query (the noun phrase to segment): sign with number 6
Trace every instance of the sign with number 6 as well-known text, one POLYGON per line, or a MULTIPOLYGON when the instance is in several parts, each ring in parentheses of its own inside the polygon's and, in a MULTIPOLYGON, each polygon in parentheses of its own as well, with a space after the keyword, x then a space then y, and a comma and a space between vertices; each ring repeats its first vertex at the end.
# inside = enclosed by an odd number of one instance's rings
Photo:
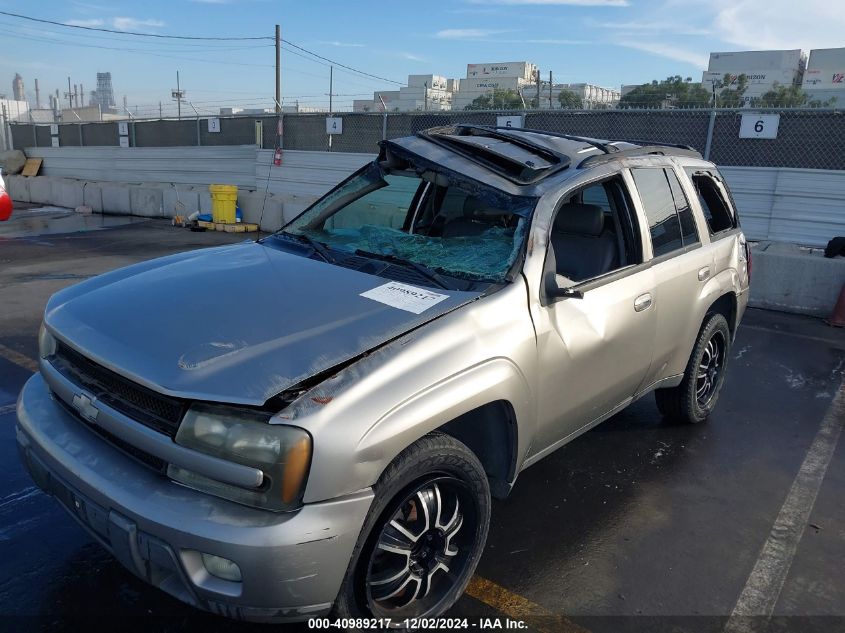
POLYGON ((751 113, 742 115, 739 134, 739 138, 749 138, 776 139, 779 125, 779 114, 758 114, 751 113))

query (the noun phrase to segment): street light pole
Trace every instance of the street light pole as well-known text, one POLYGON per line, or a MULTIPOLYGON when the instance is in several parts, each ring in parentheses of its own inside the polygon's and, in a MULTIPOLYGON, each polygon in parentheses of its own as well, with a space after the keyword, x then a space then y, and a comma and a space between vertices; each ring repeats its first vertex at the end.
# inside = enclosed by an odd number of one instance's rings
POLYGON ((276 60, 275 64, 276 68, 275 87, 276 114, 281 114, 281 72, 280 66, 281 56, 281 42, 280 25, 276 24, 275 27, 275 50, 276 60))

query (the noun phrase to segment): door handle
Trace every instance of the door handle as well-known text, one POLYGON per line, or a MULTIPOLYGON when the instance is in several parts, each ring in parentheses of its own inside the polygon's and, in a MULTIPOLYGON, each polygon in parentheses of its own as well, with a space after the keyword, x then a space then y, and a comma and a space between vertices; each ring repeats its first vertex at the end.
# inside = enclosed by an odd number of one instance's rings
POLYGON ((649 293, 644 293, 636 298, 634 302, 634 311, 639 312, 644 311, 652 305, 652 295, 649 293))
POLYGON ((704 281, 709 279, 711 273, 709 265, 699 269, 698 274, 698 281, 704 281))

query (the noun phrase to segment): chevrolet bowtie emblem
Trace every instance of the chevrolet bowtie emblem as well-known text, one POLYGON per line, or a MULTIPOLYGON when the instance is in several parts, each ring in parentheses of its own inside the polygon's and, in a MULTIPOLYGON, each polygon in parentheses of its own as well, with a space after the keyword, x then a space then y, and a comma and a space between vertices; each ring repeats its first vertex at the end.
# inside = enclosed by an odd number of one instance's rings
POLYGON ((92 422, 96 421, 99 411, 93 403, 91 398, 84 394, 76 394, 73 398, 72 403, 75 408, 83 418, 92 422))

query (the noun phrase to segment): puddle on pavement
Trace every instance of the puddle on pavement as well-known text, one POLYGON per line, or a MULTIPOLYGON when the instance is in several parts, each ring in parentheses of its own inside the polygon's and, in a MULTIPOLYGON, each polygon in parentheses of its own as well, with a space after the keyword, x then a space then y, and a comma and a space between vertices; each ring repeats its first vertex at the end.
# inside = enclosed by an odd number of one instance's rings
POLYGON ((69 209, 48 206, 29 209, 15 210, 8 221, 0 222, 0 238, 13 238, 30 237, 53 234, 84 232, 97 230, 146 221, 146 218, 118 215, 103 215, 98 213, 82 214, 69 209))

